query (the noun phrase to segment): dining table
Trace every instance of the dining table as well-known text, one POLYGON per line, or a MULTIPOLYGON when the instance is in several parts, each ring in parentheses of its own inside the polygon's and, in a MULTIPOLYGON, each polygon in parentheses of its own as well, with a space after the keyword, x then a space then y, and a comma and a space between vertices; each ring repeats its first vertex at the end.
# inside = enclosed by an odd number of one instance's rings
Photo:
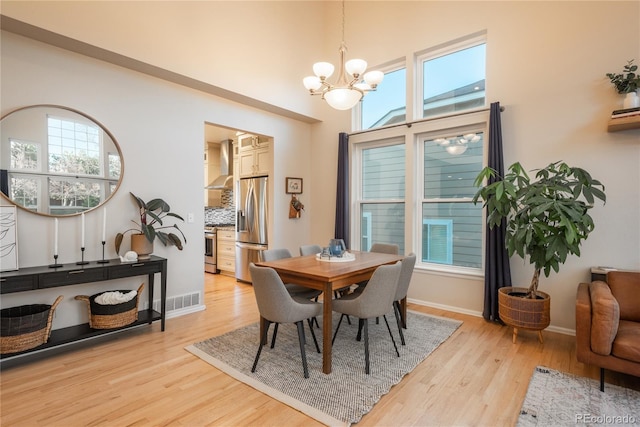
MULTIPOLYGON (((322 371, 326 374, 330 374, 332 370, 332 302, 334 291, 364 281, 369 280, 377 268, 382 265, 393 264, 405 258, 401 255, 349 250, 341 257, 324 258, 317 255, 300 256, 268 261, 255 262, 258 266, 271 268, 276 271, 284 283, 291 283, 322 291, 323 311, 323 364, 322 371)), ((401 303, 401 314, 403 321, 406 317, 406 297, 401 303)), ((261 320, 261 337, 264 324, 261 320)))

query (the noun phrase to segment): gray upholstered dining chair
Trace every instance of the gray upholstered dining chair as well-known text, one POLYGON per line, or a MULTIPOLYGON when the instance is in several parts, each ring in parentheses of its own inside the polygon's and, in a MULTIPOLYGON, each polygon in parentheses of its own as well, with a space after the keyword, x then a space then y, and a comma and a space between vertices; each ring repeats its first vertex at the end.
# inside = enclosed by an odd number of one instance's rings
MULTIPOLYGON (((369 252, 382 253, 397 255, 399 254, 399 247, 397 244, 383 243, 373 243, 369 251, 369 252)), ((367 284, 367 280, 357 283, 357 286, 354 290, 354 292, 359 293, 363 291, 367 284)))
POLYGON ((322 247, 319 245, 310 244, 312 245, 304 245, 300 246, 299 251, 301 256, 303 256, 314 255, 322 252, 322 247))
POLYGON ((357 294, 352 293, 345 296, 332 302, 332 310, 342 314, 335 331, 332 340, 332 344, 335 340, 343 318, 346 315, 351 315, 359 318, 359 329, 362 327, 364 334, 365 368, 366 375, 370 373, 369 350, 368 319, 379 317, 383 317, 397 355, 400 356, 391 329, 387 320, 386 315, 391 309, 396 293, 401 267, 401 261, 393 265, 383 265, 377 268, 363 291, 357 294))
POLYGON ((402 265, 398 281, 396 292, 393 303, 393 307, 396 320, 402 345, 405 345, 405 338, 402 329, 407 329, 406 320, 401 317, 401 300, 406 298, 411 278, 416 261, 416 257, 415 253, 410 253, 401 261, 402 265))
POLYGON ((275 323, 274 329, 279 324, 294 323, 297 327, 299 342, 304 374, 305 379, 309 377, 305 350, 306 343, 303 320, 307 320, 318 354, 320 351, 310 319, 322 314, 322 304, 298 297, 292 297, 286 289, 282 281, 275 270, 267 267, 259 267, 251 262, 250 269, 253 284, 255 297, 261 317, 265 323, 263 333, 260 337, 260 342, 251 371, 255 372, 262 349, 267 341, 268 329, 271 323, 275 323))
MULTIPOLYGON (((310 289, 310 288, 295 284, 285 284, 287 291, 293 296, 295 296, 310 299, 316 298, 322 294, 321 290, 310 289)), ((291 252, 285 248, 279 248, 275 249, 270 249, 262 251, 262 259, 267 262, 287 258, 291 258, 292 256, 291 252)))
POLYGON ((397 244, 381 243, 373 243, 369 251, 371 252, 382 253, 392 254, 396 255, 399 254, 399 247, 397 244))

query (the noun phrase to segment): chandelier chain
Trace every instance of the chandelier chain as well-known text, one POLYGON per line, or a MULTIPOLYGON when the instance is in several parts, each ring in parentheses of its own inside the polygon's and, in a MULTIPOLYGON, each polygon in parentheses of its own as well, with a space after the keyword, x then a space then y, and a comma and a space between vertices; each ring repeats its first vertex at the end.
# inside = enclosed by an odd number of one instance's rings
POLYGON ((344 44, 345 38, 345 1, 343 0, 342 3, 342 41, 344 44))

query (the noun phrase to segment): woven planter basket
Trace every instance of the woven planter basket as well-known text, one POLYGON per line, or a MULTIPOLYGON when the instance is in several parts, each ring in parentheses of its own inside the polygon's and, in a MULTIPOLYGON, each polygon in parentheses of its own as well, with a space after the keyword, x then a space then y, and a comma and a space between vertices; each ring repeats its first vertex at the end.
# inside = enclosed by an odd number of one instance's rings
POLYGON ((550 296, 543 292, 537 290, 537 298, 533 299, 524 297, 528 292, 528 288, 504 287, 499 289, 498 295, 499 299, 499 315, 501 320, 506 324, 514 328, 514 343, 517 333, 517 329, 523 329, 537 331, 541 331, 550 325, 550 296))
MULTIPOLYGON (((99 304, 95 302, 96 297, 106 292, 102 292, 91 296, 79 295, 74 298, 77 300, 86 301, 89 314, 89 326, 94 329, 109 329, 123 327, 137 321, 138 317, 138 304, 141 292, 145 284, 141 284, 137 291, 137 297, 125 303, 108 305, 99 304)), ((129 290, 120 290, 119 292, 125 293, 130 292, 129 290)))
POLYGON ((0 354, 6 354, 20 352, 34 348, 47 342, 49 338, 51 330, 53 315, 56 307, 63 298, 63 296, 59 296, 52 305, 40 304, 26 305, 8 308, 0 310, 0 354))

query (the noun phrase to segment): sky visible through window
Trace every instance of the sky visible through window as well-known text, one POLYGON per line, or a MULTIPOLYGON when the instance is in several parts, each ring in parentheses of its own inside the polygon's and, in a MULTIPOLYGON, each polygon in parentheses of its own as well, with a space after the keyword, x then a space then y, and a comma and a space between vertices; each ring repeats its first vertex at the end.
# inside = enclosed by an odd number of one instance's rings
MULTIPOLYGON (((438 57, 424 62, 424 98, 426 99, 470 84, 485 79, 486 44, 476 46, 438 57)), ((362 112, 362 129, 368 129, 390 111, 406 107, 406 68, 386 73, 384 79, 375 92, 368 93, 363 99, 362 112)))

